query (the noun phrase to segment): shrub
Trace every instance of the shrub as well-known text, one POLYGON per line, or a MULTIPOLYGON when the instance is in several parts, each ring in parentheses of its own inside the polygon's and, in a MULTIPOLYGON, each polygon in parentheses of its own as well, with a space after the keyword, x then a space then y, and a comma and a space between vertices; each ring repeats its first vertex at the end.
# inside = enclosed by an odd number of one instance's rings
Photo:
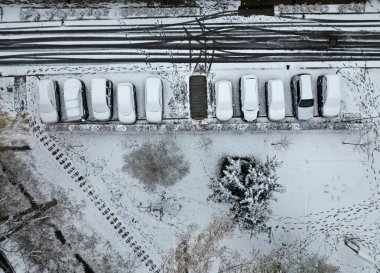
POLYGON ((143 183, 148 189, 152 190, 156 189, 156 185, 169 186, 173 185, 189 173, 189 163, 184 158, 184 156, 181 152, 179 147, 172 141, 165 141, 163 140, 155 144, 153 143, 146 143, 140 148, 133 151, 128 155, 124 155, 122 160, 126 163, 121 170, 126 171, 143 183))
POLYGON ((222 162, 220 178, 212 180, 210 187, 213 192, 209 199, 218 202, 232 203, 231 211, 234 216, 234 222, 244 229, 250 230, 256 232, 269 232, 270 228, 266 226, 266 222, 269 218, 271 211, 269 207, 270 200, 275 200, 273 196, 273 192, 283 192, 284 188, 277 182, 276 169, 282 164, 275 159, 277 158, 268 159, 263 163, 252 158, 244 157, 225 157, 222 162))

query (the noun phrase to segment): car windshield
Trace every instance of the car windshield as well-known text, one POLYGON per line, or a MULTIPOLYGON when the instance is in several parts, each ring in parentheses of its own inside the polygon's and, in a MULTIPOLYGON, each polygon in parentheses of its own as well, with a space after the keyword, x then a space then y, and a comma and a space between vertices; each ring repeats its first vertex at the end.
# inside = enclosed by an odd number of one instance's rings
POLYGON ((301 100, 299 104, 299 107, 304 107, 302 108, 311 107, 314 105, 314 100, 312 99, 308 99, 306 100, 301 100))
POLYGON ((279 109, 283 108, 283 104, 282 101, 278 100, 275 100, 273 97, 271 103, 270 107, 275 110, 279 110, 279 109))
POLYGON ((96 103, 95 105, 94 103, 93 110, 94 112, 99 113, 104 113, 109 111, 109 109, 107 105, 105 104, 107 103, 96 103))

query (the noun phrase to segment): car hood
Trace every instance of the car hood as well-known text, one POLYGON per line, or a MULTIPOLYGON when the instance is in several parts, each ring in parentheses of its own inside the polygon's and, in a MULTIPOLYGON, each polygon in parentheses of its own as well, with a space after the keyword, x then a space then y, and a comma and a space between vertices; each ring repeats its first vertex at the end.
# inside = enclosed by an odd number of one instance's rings
POLYGON ((120 122, 127 124, 132 124, 136 122, 136 116, 135 112, 132 112, 132 113, 128 115, 124 115, 120 113, 119 112, 118 118, 120 122))
POLYGON ((153 123, 160 123, 162 120, 162 113, 161 111, 153 112, 147 111, 146 114, 146 118, 148 122, 153 123))
POLYGON ((216 116, 218 120, 223 121, 227 121, 231 119, 233 115, 233 113, 232 109, 230 110, 222 110, 222 111, 220 110, 216 112, 216 116))
POLYGON ((246 110, 243 110, 244 115, 244 119, 249 122, 249 121, 253 121, 257 119, 258 114, 258 110, 254 110, 250 111, 246 110))
POLYGON ((340 111, 340 107, 323 107, 322 113, 324 117, 335 117, 339 115, 340 111))
POLYGON ((275 109, 269 108, 268 113, 268 118, 273 121, 277 121, 281 120, 285 118, 285 108, 279 109, 275 109))
POLYGON ((298 107, 297 114, 297 118, 300 120, 308 120, 313 118, 314 114, 314 108, 312 107, 298 107))
POLYGON ((107 107, 106 111, 107 110, 106 112, 95 112, 94 110, 93 115, 96 120, 105 121, 110 119, 110 114, 111 114, 109 109, 107 107))
POLYGON ((58 122, 59 117, 57 111, 54 110, 54 111, 48 113, 44 112, 40 112, 41 121, 44 123, 54 123, 58 122))

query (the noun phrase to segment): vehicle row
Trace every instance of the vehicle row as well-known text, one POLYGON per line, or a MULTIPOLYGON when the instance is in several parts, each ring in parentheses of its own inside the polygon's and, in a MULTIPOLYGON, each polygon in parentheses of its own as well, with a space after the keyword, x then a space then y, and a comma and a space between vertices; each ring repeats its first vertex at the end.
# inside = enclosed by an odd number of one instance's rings
MULTIPOLYGON (((317 89, 318 111, 319 115, 328 118, 332 118, 339 115, 341 107, 341 98, 340 79, 339 75, 333 74, 328 74, 318 77, 317 84, 317 89)), ((299 120, 308 120, 314 117, 314 100, 312 89, 311 74, 300 74, 292 77, 290 85, 291 85, 293 112, 294 116, 299 120)), ((258 79, 255 75, 249 74, 241 77, 239 81, 241 109, 244 121, 251 122, 257 119, 259 112, 259 96, 258 79)), ((283 81, 278 79, 275 79, 265 82, 265 93, 268 118, 273 121, 279 121, 285 118, 285 112, 286 108, 285 99, 285 94, 283 81)), ((233 115, 232 82, 226 80, 216 81, 215 89, 216 116, 219 121, 227 121, 231 119, 233 115)))
MULTIPOLYGON (((118 83, 115 96, 113 94, 113 83, 109 80, 102 78, 93 78, 88 92, 83 82, 78 79, 67 79, 63 85, 62 98, 60 98, 59 86, 56 81, 48 79, 39 81, 39 109, 42 122, 47 123, 57 123, 63 115, 65 121, 85 121, 90 115, 94 121, 107 121, 112 119, 114 108, 117 108, 117 118, 121 123, 132 124, 136 122, 136 94, 134 85, 130 82, 118 83), (63 106, 59 107, 62 101, 63 106), (116 101, 113 101, 114 96, 116 101)), ((341 105, 340 76, 335 74, 328 74, 318 77, 317 84, 318 115, 328 118, 339 116, 341 105)), ((308 120, 314 117, 314 107, 315 101, 312 90, 312 79, 310 74, 300 74, 292 77, 290 84, 293 113, 298 120, 308 120)), ((256 121, 259 113, 259 91, 258 78, 252 74, 241 76, 239 81, 241 112, 244 120, 248 122, 256 121)), ((283 80, 273 78, 265 83, 266 110, 268 118, 273 121, 280 121, 284 119, 286 114, 285 92, 283 80)), ((152 77, 145 80, 145 112, 147 121, 151 123, 161 123, 163 116, 163 90, 162 81, 158 78, 152 77)), ((227 80, 220 80, 215 83, 215 108, 216 118, 221 121, 229 121, 233 116, 233 93, 232 82, 227 80)))
MULTIPOLYGON (((107 121, 111 119, 113 114, 113 85, 111 81, 100 78, 94 78, 91 82, 91 86, 89 93, 91 108, 88 107, 85 86, 83 82, 77 79, 69 79, 64 82, 63 89, 63 100, 64 107, 60 108, 60 98, 59 87, 56 81, 50 80, 41 80, 39 83, 39 107, 41 120, 45 123, 57 123, 61 118, 61 110, 65 111, 65 120, 70 121, 85 121, 89 116, 88 109, 91 109, 91 113, 94 119, 98 121, 107 121)), ((128 124, 133 124, 136 120, 136 97, 134 84, 127 82, 118 84, 116 90, 116 103, 118 120, 123 123, 128 124)), ((145 108, 147 121, 153 123, 158 123, 162 121, 163 106, 162 99, 162 81, 158 78, 147 78, 145 81, 145 108)))

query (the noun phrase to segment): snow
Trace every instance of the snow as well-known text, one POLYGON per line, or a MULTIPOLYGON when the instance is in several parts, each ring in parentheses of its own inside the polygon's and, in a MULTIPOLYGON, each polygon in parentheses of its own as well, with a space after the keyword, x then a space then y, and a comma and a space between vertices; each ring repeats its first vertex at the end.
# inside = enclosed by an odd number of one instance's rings
MULTIPOLYGON (((1 107, 14 114, 14 93, 8 90, 14 87, 14 76, 26 74, 26 89, 23 94, 27 99, 28 111, 38 119, 37 96, 37 84, 40 79, 52 79, 58 81, 61 94, 64 81, 71 78, 81 79, 89 90, 91 80, 96 77, 112 80, 114 87, 123 82, 132 82, 136 88, 138 122, 134 125, 124 125, 117 122, 117 107, 111 123, 93 122, 93 116, 89 118, 91 124, 79 125, 70 124, 42 126, 69 157, 76 169, 83 173, 101 196, 133 233, 138 243, 145 247, 154 261, 161 262, 170 249, 176 245, 176 235, 193 223, 205 228, 213 215, 229 211, 228 204, 217 204, 207 200, 211 192, 209 185, 211 180, 218 176, 220 159, 226 156, 251 156, 261 159, 275 156, 283 163, 278 171, 279 181, 286 189, 286 193, 276 193, 277 202, 270 203, 273 214, 270 220, 273 231, 272 243, 264 235, 252 238, 248 232, 237 230, 224 242, 231 251, 235 249, 247 256, 253 248, 264 252, 282 244, 291 244, 300 240, 309 241, 309 248, 328 257, 330 262, 338 264, 344 273, 375 272, 368 264, 343 245, 344 236, 359 237, 369 252, 379 261, 378 241, 379 209, 379 157, 373 133, 366 134, 375 123, 367 122, 346 125, 340 122, 345 116, 356 115, 366 118, 379 115, 380 62, 363 60, 354 62, 287 62, 212 64, 208 79, 210 86, 223 79, 232 82, 235 119, 222 126, 215 118, 214 99, 209 89, 209 118, 197 123, 189 119, 188 93, 181 102, 176 101, 175 86, 186 86, 186 79, 194 67, 187 64, 150 63, 58 65, 0 66, 0 73, 1 107), (281 123, 271 123, 266 117, 266 103, 263 89, 268 80, 279 79, 283 81, 287 116, 292 115, 290 84, 292 76, 303 73, 311 73, 313 94, 315 98, 317 77, 324 74, 337 74, 341 76, 342 98, 342 115, 331 122, 318 117, 309 123, 298 123, 293 117, 288 117, 281 123), (123 170, 125 163, 123 157, 145 144, 174 141, 190 164, 190 173, 171 187, 158 186, 155 191, 149 191, 139 181, 123 170), (241 120, 239 105, 239 78, 247 74, 254 74, 259 80, 260 116, 257 123, 248 124, 241 120), (159 77, 163 83, 164 121, 162 125, 146 125, 144 102, 144 82, 148 77, 159 77), (355 145, 365 142, 367 136, 372 142, 362 146, 355 145)), ((120 253, 130 252, 107 221, 66 173, 49 154, 44 146, 31 134, 28 139, 32 149, 31 156, 23 159, 35 165, 36 173, 45 181, 40 187, 60 186, 69 191, 73 200, 83 200, 86 205, 83 210, 84 230, 97 232, 120 253)), ((6 23, 0 24, 2 30, 24 26, 86 29, 99 24, 98 20, 65 21, 63 27, 60 22, 6 23)), ((273 24, 272 29, 277 29, 276 23, 297 22, 301 19, 260 16, 245 18, 230 16, 212 19, 210 23, 228 22, 273 24)), ((117 28, 124 25, 157 24, 157 18, 146 19, 102 20, 102 28, 117 28)), ((310 25, 301 27, 304 30, 333 29, 329 22, 319 23, 309 21, 310 25)), ((2 7, 5 15, 3 21, 8 21, 17 12, 17 7, 2 7)), ((159 21, 175 24, 187 21, 192 18, 163 18, 159 21)), ((205 1, 201 12, 208 13, 215 1, 205 1)), ((309 19, 328 19, 335 15, 314 15, 305 15, 309 19)), ((238 1, 231 1, 229 5, 216 7, 222 10, 232 10, 238 1)), ((378 20, 378 14, 368 14, 366 20, 378 20)), ((341 18, 354 20, 358 15, 340 15, 341 18)), ((137 49, 127 54, 142 54, 137 49)), ((347 31, 357 30, 355 27, 345 27, 347 31)), ((374 22, 364 22, 368 27, 374 22)), ((168 54, 162 49, 159 54, 168 54)), ((378 29, 377 25, 367 29, 378 29)), ((83 57, 87 52, 79 52, 83 57)))

